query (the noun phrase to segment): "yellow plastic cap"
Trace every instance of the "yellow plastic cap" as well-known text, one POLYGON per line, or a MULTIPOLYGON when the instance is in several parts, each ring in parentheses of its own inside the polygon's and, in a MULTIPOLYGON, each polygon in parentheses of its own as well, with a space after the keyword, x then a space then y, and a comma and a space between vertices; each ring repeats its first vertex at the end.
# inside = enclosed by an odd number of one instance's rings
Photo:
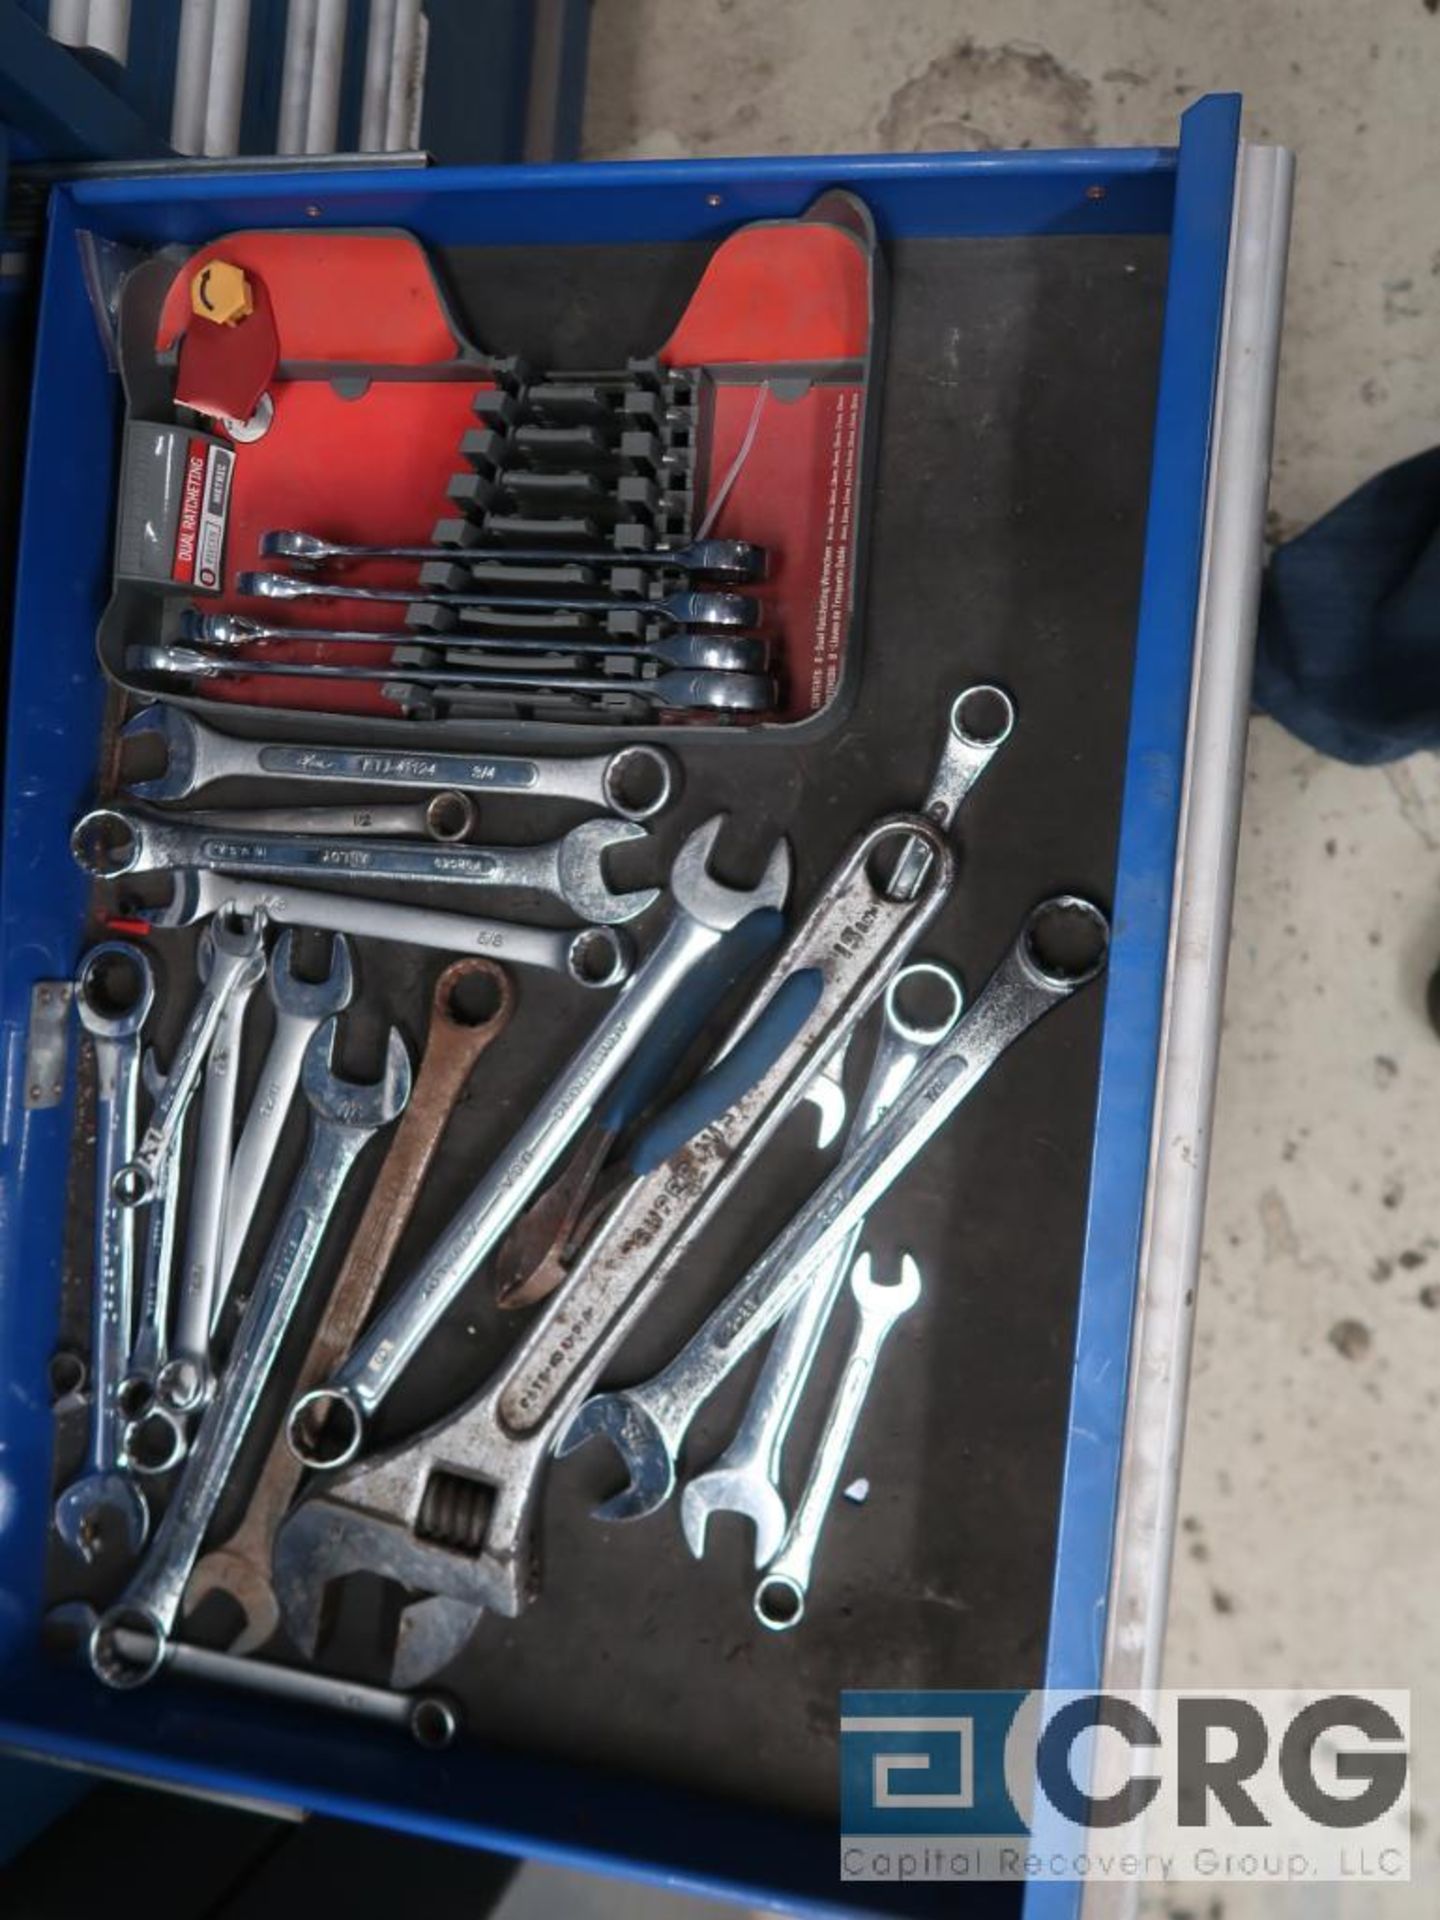
POLYGON ((244 272, 236 265, 219 260, 211 260, 193 276, 191 287, 192 312, 217 324, 234 326, 253 312, 253 299, 249 282, 244 272))

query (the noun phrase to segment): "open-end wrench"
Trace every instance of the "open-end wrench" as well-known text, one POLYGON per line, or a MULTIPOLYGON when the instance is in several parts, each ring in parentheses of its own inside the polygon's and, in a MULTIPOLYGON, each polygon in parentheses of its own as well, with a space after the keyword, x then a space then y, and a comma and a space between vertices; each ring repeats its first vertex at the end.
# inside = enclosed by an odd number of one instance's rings
POLYGON ((508 610, 575 612, 603 616, 613 612, 635 613, 678 628, 753 629, 761 617, 761 603, 753 596, 725 591, 686 590, 662 596, 636 598, 491 591, 458 593, 421 588, 360 587, 264 572, 241 572, 235 585, 239 594, 271 600, 346 600, 373 603, 427 604, 455 608, 476 607, 504 613, 508 610))
MULTIPOLYGON (((258 1661, 172 1639, 165 1644, 163 1666, 168 1675, 349 1715, 405 1730, 423 1748, 437 1750, 450 1746, 462 1726, 461 1714, 452 1698, 439 1692, 404 1694, 305 1668, 258 1661)), ((48 1612, 43 1623, 45 1636, 88 1648, 96 1625, 95 1611, 85 1603, 67 1603, 48 1612)), ((122 1627, 110 1630, 115 1656, 139 1665, 149 1657, 150 1637, 122 1627)))
POLYGON ((219 780, 235 777, 272 782, 320 781, 328 783, 418 789, 444 787, 469 793, 564 799, 604 808, 624 818, 644 820, 665 808, 676 786, 675 762, 664 750, 645 744, 575 758, 493 755, 251 741, 223 733, 180 708, 158 702, 142 709, 122 729, 123 741, 160 741, 166 752, 166 770, 156 778, 128 782, 128 791, 140 800, 182 801, 219 780))
POLYGON ((229 877, 199 869, 173 872, 169 901, 132 910, 151 926, 166 929, 191 925, 229 905, 241 911, 263 914, 274 923, 374 938, 451 953, 478 952, 516 966, 535 966, 562 973, 582 987, 604 989, 620 985, 632 971, 633 949, 627 936, 615 927, 588 926, 577 930, 549 930, 416 906, 229 877))
MULTIPOLYGON (((774 707, 778 690, 769 675, 747 672, 666 669, 654 675, 581 673, 567 668, 528 671, 512 668, 476 668, 438 665, 297 663, 203 652, 190 646, 131 646, 125 655, 128 673, 178 675, 193 679, 233 676, 334 680, 347 683, 381 682, 384 687, 477 688, 526 698, 537 693, 597 696, 624 694, 666 711, 706 710, 767 713, 774 707)), ((417 639, 417 647, 431 643, 417 639)))
POLYGON ((763 673, 769 661, 769 643, 757 636, 679 631, 644 640, 559 629, 507 634, 487 629, 463 629, 438 635, 411 629, 376 632, 345 629, 275 626, 233 615, 190 612, 181 616, 181 638, 203 645, 230 649, 269 641, 395 647, 433 645, 462 650, 467 654, 624 656, 665 668, 763 673))
POLYGON ((199 811, 182 816, 187 824, 234 833, 268 833, 273 832, 366 837, 401 836, 450 843, 467 840, 475 828, 478 812, 470 797, 455 790, 441 790, 426 801, 377 804, 298 806, 199 811))
POLYGON ((639 1177, 500 1368, 461 1409, 412 1441, 349 1467, 293 1511, 276 1536, 275 1578, 287 1629, 302 1647, 314 1647, 326 1588, 333 1579, 365 1567, 431 1599, 405 1608, 392 1679, 436 1671, 486 1607, 514 1616, 532 1591, 535 1507, 552 1443, 605 1364, 687 1256, 798 1100, 816 1065, 852 1031, 939 908, 953 879, 953 859, 941 835, 917 815, 879 821, 850 848, 755 994, 764 1010, 803 986, 805 1014, 762 1075, 690 1139, 674 1143, 666 1119, 659 1123, 652 1156, 644 1139, 631 1155, 639 1177), (890 903, 876 889, 870 862, 888 842, 920 830, 935 852, 926 894, 914 902, 890 903))
MULTIPOLYGON (((191 1414, 208 1399, 214 1385, 209 1349, 224 1297, 220 1285, 223 1234, 232 1155, 245 1018, 251 997, 266 971, 263 947, 254 954, 224 1004, 206 1062, 195 1129, 185 1243, 175 1320, 169 1355, 156 1378, 156 1399, 172 1414, 191 1414)), ((211 976, 215 963, 208 929, 198 948, 197 959, 202 984, 211 976)))
MULTIPOLYGON (((785 1441, 863 1229, 863 1222, 811 1277, 805 1289, 781 1321, 737 1432, 720 1457, 684 1487, 681 1500, 681 1523, 692 1554, 703 1557, 708 1519, 716 1512, 736 1513, 754 1522, 754 1564, 762 1567, 772 1558, 785 1532, 786 1514, 779 1478, 785 1441)), ((949 1034, 962 1010, 961 988, 953 973, 936 963, 921 961, 902 969, 886 991, 881 1030, 865 1089, 855 1109, 851 1137, 861 1139, 901 1093, 929 1050, 949 1034), (945 996, 930 1022, 913 1019, 904 1011, 903 997, 923 978, 945 996)))
POLYGON ((791 862, 787 843, 777 842, 758 885, 745 891, 721 884, 708 869, 725 818, 720 814, 694 830, 683 844, 670 874, 673 916, 662 938, 581 1047, 545 1092, 433 1247, 336 1374, 297 1403, 290 1422, 291 1441, 309 1464, 332 1466, 354 1458, 362 1443, 364 1427, 433 1327, 545 1180, 686 979, 729 931, 757 909, 779 910, 788 894, 791 862))
POLYGON ((146 1558, 117 1603, 96 1623, 88 1651, 96 1675, 117 1688, 140 1685, 161 1669, 194 1563, 245 1442, 351 1166, 371 1136, 401 1113, 410 1090, 410 1064, 402 1038, 391 1029, 383 1077, 374 1085, 357 1085, 337 1079, 330 1067, 337 1022, 331 1021, 311 1038, 301 1078, 312 1112, 309 1146, 214 1394, 203 1414, 172 1498, 154 1534, 146 1558), (114 1628, 144 1635, 145 1651, 138 1660, 115 1645, 114 1628))
POLYGON ((508 562, 544 565, 574 563, 600 568, 625 567, 679 571, 689 575, 742 583, 763 579, 766 568, 766 549, 748 541, 707 538, 675 547, 640 551, 610 548, 523 547, 500 544, 371 547, 330 542, 304 531, 274 530, 262 534, 259 549, 262 556, 286 558, 300 563, 379 558, 447 562, 462 566, 481 563, 508 562))
POLYGON ((171 1148, 202 1073, 229 1000, 252 971, 257 954, 263 956, 264 917, 221 908, 215 914, 208 933, 214 953, 211 968, 178 1045, 161 1092, 133 1157, 116 1172, 112 1190, 123 1206, 139 1206, 152 1199, 161 1162, 171 1148))
POLYGON ((1104 970, 1109 926, 1099 908, 1073 896, 1060 896, 1031 910, 1014 945, 948 1038, 932 1049, 908 1087, 863 1139, 857 1142, 681 1351, 658 1375, 633 1388, 603 1393, 584 1403, 556 1451, 563 1455, 593 1436, 612 1442, 628 1471, 628 1486, 605 1509, 613 1517, 636 1517, 660 1506, 674 1488, 678 1453, 699 1409, 805 1288, 814 1269, 836 1249, 971 1093, 1007 1048, 1043 1016, 1104 970), (1067 951, 1079 953, 1078 960, 1045 957, 1067 951))
POLYGON ((299 1081, 306 1048, 319 1027, 349 1006, 354 990, 354 971, 349 943, 343 935, 334 936, 327 976, 318 982, 301 979, 294 971, 294 933, 287 929, 275 944, 267 984, 275 1016, 272 1036, 229 1170, 216 1298, 223 1300, 228 1294, 299 1081))
POLYGON ((191 825, 176 816, 100 808, 83 815, 72 831, 71 844, 75 860, 95 879, 115 879, 129 874, 197 868, 250 876, 357 877, 389 883, 423 882, 483 888, 508 887, 551 894, 583 919, 602 924, 621 924, 648 910, 659 898, 658 887, 619 892, 610 887, 603 874, 603 856, 616 846, 648 837, 644 825, 606 817, 582 822, 557 841, 538 846, 492 849, 288 834, 225 833, 191 825))
POLYGON ((850 1287, 859 1317, 808 1476, 789 1526, 755 1589, 754 1610, 761 1623, 777 1632, 797 1625, 803 1615, 815 1552, 871 1382, 881 1347, 895 1323, 918 1302, 922 1289, 920 1270, 909 1254, 902 1254, 898 1281, 884 1285, 874 1282, 869 1253, 859 1256, 850 1274, 850 1287))
POLYGON ((103 1552, 111 1525, 118 1529, 123 1550, 134 1555, 144 1543, 148 1525, 147 1502, 126 1468, 118 1393, 127 1363, 132 1328, 136 1221, 133 1213, 116 1202, 115 1175, 133 1156, 137 1130, 142 1028, 154 999, 154 984, 149 958, 139 947, 112 940, 90 949, 81 962, 74 995, 79 1019, 92 1038, 96 1068, 96 1193, 92 1285, 91 1398, 87 1457, 83 1474, 62 1492, 55 1507, 55 1529, 66 1546, 88 1561, 103 1552))
MULTIPOLYGON (((485 959, 461 959, 444 969, 435 986, 426 1045, 408 1107, 394 1135, 297 1378, 297 1394, 321 1382, 344 1357, 359 1334, 402 1235, 449 1120, 480 1057, 508 1026, 516 1001, 505 970, 485 959), (478 1022, 464 1018, 456 998, 471 982, 484 979, 496 995, 493 1012, 478 1022)), ((229 1594, 241 1610, 243 1623, 230 1652, 247 1655, 270 1639, 281 1622, 270 1569, 273 1537, 301 1481, 303 1470, 283 1437, 277 1433, 261 1469, 242 1522, 230 1537, 200 1558, 187 1587, 184 1610, 191 1612, 217 1588, 229 1594)))

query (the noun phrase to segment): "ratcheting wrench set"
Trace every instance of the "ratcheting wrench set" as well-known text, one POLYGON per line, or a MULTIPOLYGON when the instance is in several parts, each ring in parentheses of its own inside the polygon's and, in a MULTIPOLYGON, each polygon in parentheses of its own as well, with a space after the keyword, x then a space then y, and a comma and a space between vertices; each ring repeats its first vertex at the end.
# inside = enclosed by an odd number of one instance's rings
POLYGON ((70 852, 92 884, 93 929, 72 980, 94 1152, 76 1154, 72 1301, 56 1367, 53 1639, 120 1692, 165 1673, 396 1724, 432 1748, 455 1736, 498 1630, 532 1631, 552 1486, 611 1470, 582 1531, 591 1550, 665 1507, 675 1544, 713 1562, 727 1516, 749 1522, 753 1565, 729 1610, 762 1644, 839 1603, 835 1534, 860 1542, 874 1522, 847 1471, 894 1490, 895 1460, 866 1455, 876 1374, 892 1400, 926 1380, 926 1327, 953 1276, 876 1232, 886 1196, 939 1157, 931 1144, 1017 1039, 1103 973, 1110 930, 1093 901, 1052 887, 1013 903, 969 988, 928 946, 951 908, 970 792, 1001 787, 1018 714, 1007 692, 960 675, 903 714, 867 678, 857 714, 856 561, 868 506, 865 452, 875 312, 874 232, 854 196, 826 194, 801 219, 739 229, 715 249, 664 345, 599 371, 482 354, 454 323, 427 255, 408 235, 244 233, 133 268, 120 294, 127 419, 112 595, 97 636, 101 663, 127 702, 94 804, 71 823, 70 852), (811 745, 856 756, 807 793, 811 745), (887 729, 904 747, 882 767, 865 742, 887 729))
POLYGON ((95 1065, 94 1219, 88 1381, 59 1404, 86 1409, 86 1453, 56 1492, 55 1532, 87 1588, 61 1597, 50 1623, 108 1685, 125 1690, 166 1671, 393 1721, 432 1747, 452 1738, 461 1716, 436 1679, 464 1657, 486 1614, 516 1618, 539 1594, 545 1486, 556 1460, 607 1442, 625 1478, 596 1518, 629 1523, 670 1503, 697 1560, 722 1513, 753 1523, 753 1618, 778 1633, 824 1602, 824 1540, 887 1336, 943 1280, 905 1254, 886 1272, 865 1245, 867 1217, 1016 1040, 1104 969, 1109 928, 1098 906, 1066 894, 1035 905, 977 993, 922 950, 956 883, 952 827, 1017 720, 1008 695, 981 685, 953 699, 926 787, 912 808, 875 817, 801 898, 788 838, 763 839, 748 882, 729 878, 731 822, 716 813, 682 834, 661 888, 613 889, 601 869, 609 848, 647 827, 607 812, 527 849, 486 849, 451 833, 479 794, 480 815, 570 803, 659 815, 678 788, 673 756, 641 744, 585 757, 470 759, 239 740, 164 705, 144 709, 125 729, 125 755, 163 743, 166 767, 76 823, 72 849, 104 893, 159 875, 174 891, 148 911, 118 895, 107 936, 81 955, 73 1001, 95 1065), (561 1065, 512 1107, 487 1162, 446 1159, 446 1134, 505 1054, 524 1061, 528 983, 556 973, 574 987, 561 1065), (776 1135, 806 1103, 814 1162, 780 1229, 704 1295, 694 1291, 697 1254, 730 1201, 762 1188, 776 1135), (477 1276, 492 1323, 515 1329, 502 1352, 426 1419, 403 1414, 410 1377, 477 1276), (352 1575, 380 1576, 400 1594, 383 1660, 391 1692, 332 1668, 326 1634, 352 1575), (374 897, 413 880, 468 902, 467 888, 547 892, 590 925, 567 934, 374 897), (365 1001, 371 955, 395 943, 457 953, 434 979, 423 1033, 365 1001), (699 1412, 762 1344, 747 1403, 718 1455, 697 1454, 692 1433, 699 1412), (659 1301, 679 1299, 693 1329, 656 1371, 637 1379, 627 1342, 659 1301), (209 804, 211 785, 233 778, 317 796, 248 826, 209 804), (151 1039, 162 994, 185 1018, 163 1052, 151 1039), (368 1031, 367 1072, 344 1071, 350 1027, 368 1031), (791 1433, 806 1405, 820 1423, 809 1447, 791 1433), (618 924, 644 915, 650 934, 637 949, 618 924), (633 755, 648 755, 644 798, 632 797, 633 755))
POLYGON ((797 724, 827 708, 850 671, 856 560, 865 513, 864 420, 875 329, 874 237, 867 211, 852 195, 832 193, 797 220, 741 229, 720 246, 667 339, 610 367, 550 367, 520 353, 482 350, 455 320, 434 262, 407 234, 331 234, 322 250, 293 233, 234 233, 176 263, 157 256, 123 281, 119 346, 131 409, 121 474, 114 595, 100 626, 100 655, 109 674, 135 694, 301 725, 305 714, 446 730, 472 746, 478 729, 620 728, 652 732, 797 724))

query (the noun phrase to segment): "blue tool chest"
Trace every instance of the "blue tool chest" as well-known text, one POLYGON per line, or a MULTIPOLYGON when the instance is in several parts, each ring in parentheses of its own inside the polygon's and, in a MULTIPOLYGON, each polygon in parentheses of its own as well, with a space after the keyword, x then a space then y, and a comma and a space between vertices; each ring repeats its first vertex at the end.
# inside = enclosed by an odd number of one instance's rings
MULTIPOLYGON (((1194 1237, 1155 1250, 1153 1226, 1186 1181, 1155 1147, 1168 1044, 1179 1018, 1200 1034, 1188 1097, 1202 1132, 1213 1066, 1246 685, 1245 585, 1258 554, 1259 512, 1244 504, 1226 554, 1216 554, 1218 444, 1243 266, 1238 102, 1215 96, 1190 110, 1176 148, 458 170, 154 177, 71 183, 52 192, 35 362, 6 733, 0 998, 5 1067, 0 1232, 0 1743, 19 1752, 619 1872, 793 1911, 958 1911, 952 1889, 840 1884, 838 1832, 813 1783, 832 1767, 840 1686, 1100 1685, 1155 1677, 1153 1618, 1117 1667, 1116 1605, 1138 1606, 1125 1582, 1162 1577, 1176 1460, 1134 1430, 1137 1309, 1189 1286, 1194 1237), (861 595, 861 645, 878 673, 889 649, 956 649, 956 687, 994 672, 1018 697, 1017 744, 1045 680, 1003 649, 1074 623, 1089 652, 1043 756, 995 772, 964 831, 958 915, 1009 831, 1047 858, 1045 784, 1095 740, 1094 806, 1106 809, 1112 955, 1079 1068, 1096 1089, 1090 1155, 1067 1164, 1078 1252, 1051 1294, 1033 1270, 989 1273, 1045 1351, 985 1417, 1008 1461, 1038 1432, 1032 1480, 994 1486, 963 1558, 975 1561, 987 1527, 996 1566, 955 1610, 910 1595, 878 1676, 863 1621, 834 1616, 812 1643, 834 1719, 825 1730, 767 1726, 747 1755, 744 1716, 725 1705, 756 1660, 807 1661, 803 1629, 725 1672, 724 1640, 663 1612, 617 1617, 640 1594, 598 1545, 589 1622, 576 1592, 565 1645, 526 1640, 526 1615, 493 1645, 493 1716, 444 1754, 410 1753, 388 1734, 254 1698, 175 1685, 110 1694, 80 1668, 39 1658, 55 1443, 47 1376, 60 1311, 77 1078, 73 1043, 59 1103, 28 1103, 25 1064, 35 982, 70 979, 83 941, 88 885, 67 852, 71 824, 91 804, 109 713, 94 635, 107 596, 121 409, 76 236, 143 250, 197 246, 235 229, 400 229, 434 249, 705 248, 746 222, 795 218, 834 187, 868 206, 890 267, 889 365, 880 377, 876 544, 861 595), (970 528, 961 575, 928 588, 885 516, 906 487, 927 500, 928 526, 970 528), (1000 426, 924 441, 925 383, 979 421, 973 388, 991 364, 1008 370, 1000 426), (1162 1560, 1126 1562, 1126 1502, 1141 1458, 1162 1560), (1187 899, 1203 901, 1211 970, 1198 985, 1176 960, 1176 917, 1187 899), (627 1642, 671 1635, 672 1653, 627 1669, 627 1642), (1117 395, 1113 421, 1085 416, 1090 388, 1117 395), (1023 423, 1050 407, 1060 427, 1048 446, 1023 423), (1048 523, 985 534, 1024 505, 1048 523), (912 391, 917 342, 941 343, 912 391), (949 330, 932 323, 953 285, 959 304, 949 330), (1133 473, 1133 509, 1104 476, 1133 473), (545 1703, 526 1719, 527 1686, 545 1703), (1040 1378, 1046 1412, 1026 1400, 1040 1378)), ((985 1465, 983 1432, 925 1490, 923 1527, 943 1533, 985 1465)), ((1268 420, 1275 345, 1263 326, 1229 417, 1268 420)), ((1283 244, 1283 181, 1247 272, 1270 273, 1283 244)), ((1182 1405, 1188 1306, 1168 1326, 1171 1390, 1182 1405)), ((1078 1911, 1077 1888, 1031 1888, 1027 1912, 1078 1911)), ((1031 1119, 1037 1153, 1014 1167, 1017 1183, 1044 1177, 1043 1118, 1031 1119)), ((883 1550, 930 1554, 908 1512, 883 1550)), ((967 1416, 935 1382, 925 1430, 967 1416)), ((934 715, 914 713, 915 780, 922 782, 934 715)), ((553 1579, 588 1580, 567 1532, 553 1579)), ((706 1571, 716 1618, 738 1604, 706 1571)), ((968 954, 977 987, 999 946, 968 954)), ((1249 460, 1263 506, 1264 432, 1249 460)), ((1085 879, 1059 870, 1039 876, 1051 892, 1085 879)), ((892 1429, 893 1458, 924 1437, 892 1429)))

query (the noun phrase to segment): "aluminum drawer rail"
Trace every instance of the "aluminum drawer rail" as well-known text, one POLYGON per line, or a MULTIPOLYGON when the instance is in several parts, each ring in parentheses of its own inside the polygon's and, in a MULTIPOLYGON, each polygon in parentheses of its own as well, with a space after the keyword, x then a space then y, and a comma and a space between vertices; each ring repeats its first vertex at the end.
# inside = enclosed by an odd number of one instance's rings
MULTIPOLYGON (((1101 1684, 1106 1689, 1150 1689, 1160 1684, 1170 1580, 1239 829, 1294 170, 1293 156, 1283 149, 1243 145, 1240 152, 1207 510, 1206 547, 1168 970, 1165 1027, 1157 1084, 1148 1206, 1144 1225, 1101 1684)), ((1082 1920, 1124 1920, 1138 1908, 1139 1886, 1095 1883, 1084 1891, 1082 1920)))

